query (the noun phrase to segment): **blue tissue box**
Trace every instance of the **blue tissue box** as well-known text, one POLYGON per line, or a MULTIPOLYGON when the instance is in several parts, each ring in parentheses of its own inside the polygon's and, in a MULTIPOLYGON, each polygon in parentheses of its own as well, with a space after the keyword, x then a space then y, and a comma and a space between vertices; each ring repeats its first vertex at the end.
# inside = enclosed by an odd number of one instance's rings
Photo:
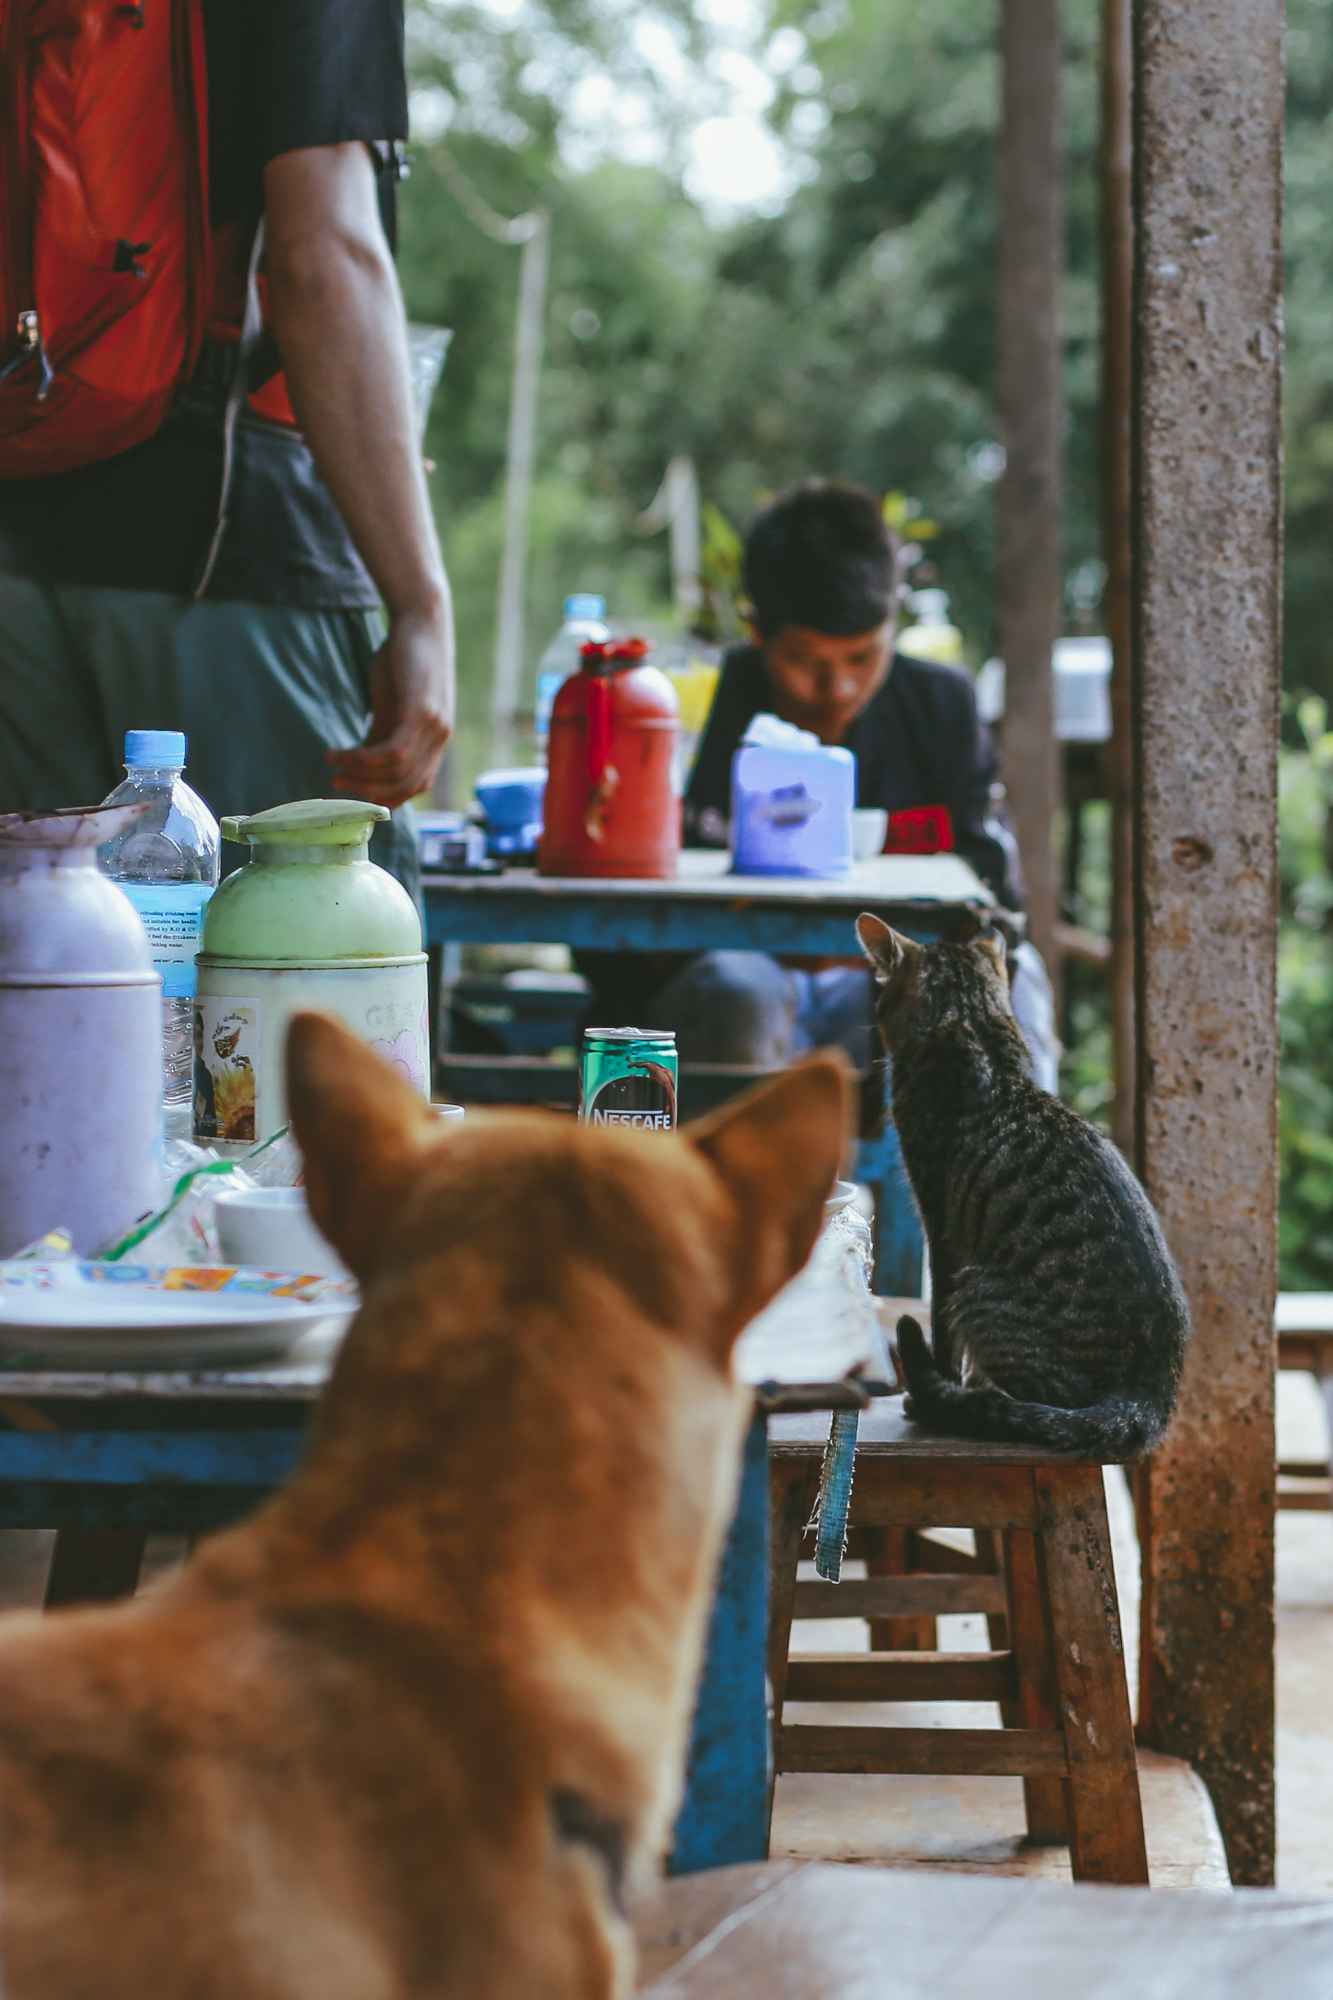
POLYGON ((836 877, 850 872, 854 864, 852 822, 856 785, 855 755, 840 747, 776 748, 743 744, 732 759, 732 868, 736 874, 836 877))

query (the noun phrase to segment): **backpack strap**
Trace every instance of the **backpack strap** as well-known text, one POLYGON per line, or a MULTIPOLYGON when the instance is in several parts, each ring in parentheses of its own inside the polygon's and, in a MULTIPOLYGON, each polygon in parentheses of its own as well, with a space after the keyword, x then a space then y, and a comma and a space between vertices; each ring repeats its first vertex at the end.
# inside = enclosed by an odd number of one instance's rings
POLYGON ((249 362, 263 335, 263 316, 258 284, 258 275, 265 238, 265 221, 261 214, 256 230, 248 264, 245 309, 233 376, 229 386, 223 421, 223 464, 218 510, 214 533, 192 592, 194 600, 202 598, 215 568, 226 531, 234 466, 236 424, 247 392, 249 362))

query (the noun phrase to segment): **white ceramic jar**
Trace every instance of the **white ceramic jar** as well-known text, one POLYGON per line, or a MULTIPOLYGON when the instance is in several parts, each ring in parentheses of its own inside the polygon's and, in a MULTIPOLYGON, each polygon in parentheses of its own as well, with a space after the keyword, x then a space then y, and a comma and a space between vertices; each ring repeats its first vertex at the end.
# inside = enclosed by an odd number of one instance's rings
POLYGON ((67 1226, 81 1254, 123 1233, 160 1201, 162 1155, 162 985, 142 922, 125 895, 96 871, 96 848, 135 821, 147 807, 138 806, 0 817, 0 1256, 7 1257, 52 1229, 67 1226))

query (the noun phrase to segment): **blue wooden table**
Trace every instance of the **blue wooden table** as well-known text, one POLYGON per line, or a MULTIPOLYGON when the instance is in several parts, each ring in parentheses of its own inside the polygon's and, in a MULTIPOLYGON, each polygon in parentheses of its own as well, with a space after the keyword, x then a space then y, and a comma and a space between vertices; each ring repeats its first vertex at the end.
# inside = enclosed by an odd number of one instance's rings
POLYGON ((977 914, 994 908, 993 896, 965 861, 953 854, 875 857, 837 880, 732 875, 725 851, 683 850, 677 878, 668 881, 544 877, 529 869, 512 869, 496 876, 424 875, 428 943, 563 943, 574 949, 698 952, 724 948, 764 951, 774 955, 847 956, 859 951, 853 927, 857 915, 868 909, 913 937, 949 937, 968 933, 977 914))
MULTIPOLYGON (((726 947, 794 957, 845 957, 859 952, 853 923, 866 910, 919 939, 966 937, 995 905, 990 892, 965 861, 954 854, 874 857, 837 880, 732 875, 725 851, 683 850, 676 879, 668 881, 544 877, 527 868, 493 876, 427 875, 423 883, 429 943, 451 949, 465 943, 564 944, 573 949, 701 952, 726 947)), ((863 1141, 855 1176, 875 1188, 877 1201, 875 1290, 886 1295, 916 1295, 920 1288, 923 1243, 895 1132, 890 1126, 879 1138, 863 1141)), ((532 1072, 529 1083, 551 1064, 513 1065, 532 1072)), ((568 1089, 567 1070, 555 1080, 568 1089)))
MULTIPOLYGON (((0 1527, 59 1530, 49 1603, 113 1597, 133 1591, 147 1533, 196 1534, 226 1526, 252 1509, 286 1479, 300 1458, 310 1417, 328 1375, 334 1349, 326 1341, 273 1366, 212 1372, 90 1374, 0 1370, 0 1527)), ((677 1827, 676 1872, 759 1858, 766 1853, 770 1757, 764 1666, 768 1595, 766 1418, 761 1409, 748 1434, 733 1525, 724 1555, 697 1709, 687 1794, 677 1827)), ((796 1398, 800 1407, 816 1407, 845 1393, 833 1386, 796 1398)))
MULTIPOLYGON (((59 1597, 110 1595, 132 1587, 147 1532, 196 1533, 225 1525, 250 1509, 286 1477, 300 1456, 309 1417, 327 1374, 329 1356, 297 1352, 286 1366, 212 1373, 75 1375, 0 1371, 0 1528, 58 1528, 59 1597)), ((956 856, 876 858, 837 883, 729 876, 726 854, 686 852, 676 882, 557 880, 517 870, 495 877, 427 877, 425 897, 431 943, 557 942, 590 949, 696 951, 726 947, 800 956, 845 956, 856 952, 854 917, 867 908, 917 938, 965 936, 992 904, 983 884, 956 856)), ((674 1865, 679 1872, 762 1857, 766 1850, 770 1772, 764 1660, 767 1613, 766 1424, 761 1412, 749 1434, 733 1523, 724 1556, 697 1710, 687 1795, 678 1824, 674 1865)), ((920 1233, 893 1131, 864 1144, 858 1173, 879 1190, 878 1290, 914 1296, 921 1267, 920 1233)), ((813 1388, 803 1407, 823 1407, 825 1393, 813 1388)))
MULTIPOLYGON (((995 907, 991 893, 958 855, 874 857, 838 881, 732 875, 725 852, 685 850, 674 881, 550 878, 522 868, 494 876, 426 876, 424 883, 428 941, 449 951, 465 943, 564 944, 575 950, 698 952, 727 948, 795 957, 844 957, 858 953, 854 919, 867 910, 919 940, 966 938, 995 907)), ((764 1664, 767 1617, 767 1492, 765 1428, 761 1417, 751 1432, 734 1520, 724 1557, 697 1713, 688 1791, 676 1832, 674 1868, 681 1873, 765 1856, 771 1779, 764 1664)), ((883 1295, 915 1297, 921 1292, 923 1236, 895 1131, 890 1124, 879 1136, 862 1140, 854 1175, 876 1190, 875 1289, 883 1295)))

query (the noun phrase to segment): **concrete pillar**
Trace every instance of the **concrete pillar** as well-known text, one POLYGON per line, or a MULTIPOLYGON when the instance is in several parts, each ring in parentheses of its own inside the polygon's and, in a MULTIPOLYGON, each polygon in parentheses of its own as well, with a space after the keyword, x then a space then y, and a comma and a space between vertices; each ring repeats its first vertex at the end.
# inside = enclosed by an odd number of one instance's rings
POLYGON ((1282 10, 1278 0, 1135 0, 1135 176, 1134 632, 1139 806, 1136 876, 1140 1168, 1182 1272, 1195 1320, 1181 1407, 1172 1434, 1141 1480, 1145 1541, 1142 1730, 1148 1743, 1189 1760, 1210 1786, 1236 1882, 1265 1884, 1273 1872, 1273 1713, 1274 1301, 1276 1285, 1276 775, 1280 641, 1282 10))

